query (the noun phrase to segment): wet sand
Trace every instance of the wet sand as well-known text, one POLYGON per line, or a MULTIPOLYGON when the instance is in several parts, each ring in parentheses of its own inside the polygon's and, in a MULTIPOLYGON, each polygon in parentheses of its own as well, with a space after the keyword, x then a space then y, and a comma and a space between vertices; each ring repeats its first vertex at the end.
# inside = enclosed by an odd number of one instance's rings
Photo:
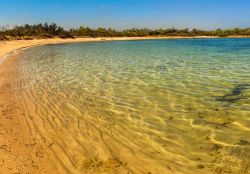
POLYGON ((16 72, 17 74, 16 56, 12 56, 2 63, 0 70, 0 174, 17 173, 30 173, 34 174, 49 173, 57 173, 56 165, 52 165, 53 161, 48 153, 50 146, 45 144, 42 139, 37 138, 37 136, 31 135, 28 130, 29 130, 28 126, 25 120, 25 116, 19 102, 19 93, 16 87, 17 83, 16 72))

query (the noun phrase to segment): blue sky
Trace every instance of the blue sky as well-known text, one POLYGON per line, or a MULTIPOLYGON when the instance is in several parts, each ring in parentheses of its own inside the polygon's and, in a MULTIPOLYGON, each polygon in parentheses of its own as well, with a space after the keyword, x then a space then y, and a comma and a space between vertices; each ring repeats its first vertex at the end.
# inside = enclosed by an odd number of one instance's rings
POLYGON ((29 23, 29 24, 49 22, 55 22, 67 28, 76 27, 80 25, 92 27, 111 27, 121 29, 135 27, 142 28, 146 27, 151 28, 166 28, 170 27, 183 28, 187 27, 190 28, 211 29, 220 28, 243 27, 250 27, 250 0, 0 0, 0 25, 11 25, 29 23))

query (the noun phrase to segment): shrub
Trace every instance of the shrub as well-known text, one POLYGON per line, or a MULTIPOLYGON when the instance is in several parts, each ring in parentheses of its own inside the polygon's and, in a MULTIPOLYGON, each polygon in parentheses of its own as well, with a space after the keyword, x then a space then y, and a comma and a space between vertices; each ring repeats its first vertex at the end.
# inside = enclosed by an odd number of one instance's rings
POLYGON ((0 33, 0 40, 10 40, 2 33, 0 33))
POLYGON ((74 39, 75 37, 71 34, 68 32, 64 33, 64 34, 59 36, 60 38, 65 39, 69 38, 74 39))

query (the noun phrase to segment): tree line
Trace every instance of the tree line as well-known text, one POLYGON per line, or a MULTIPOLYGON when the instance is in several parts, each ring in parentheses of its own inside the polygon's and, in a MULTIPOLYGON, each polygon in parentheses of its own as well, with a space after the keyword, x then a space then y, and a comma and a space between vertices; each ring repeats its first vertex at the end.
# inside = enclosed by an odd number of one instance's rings
POLYGON ((169 28, 165 29, 150 29, 146 28, 142 29, 135 28, 123 30, 117 30, 110 28, 99 28, 95 29, 87 27, 82 26, 78 28, 73 28, 69 30, 66 30, 62 27, 54 23, 48 24, 49 23, 40 24, 36 24, 32 25, 27 24, 19 26, 16 26, 10 29, 9 27, 0 27, 0 40, 24 39, 45 38, 50 38, 57 37, 64 38, 87 37, 132 37, 155 36, 215 36, 224 37, 232 35, 250 36, 250 28, 246 28, 242 29, 238 28, 221 30, 223 29, 212 30, 206 31, 207 30, 191 29, 186 28, 184 29, 169 28))

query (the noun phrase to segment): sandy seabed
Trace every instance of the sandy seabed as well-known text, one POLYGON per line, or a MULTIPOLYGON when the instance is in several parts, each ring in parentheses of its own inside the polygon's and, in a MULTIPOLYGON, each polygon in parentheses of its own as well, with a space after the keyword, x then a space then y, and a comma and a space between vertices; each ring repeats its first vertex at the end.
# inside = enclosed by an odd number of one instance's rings
MULTIPOLYGON (((31 47, 49 44, 71 43, 76 42, 106 41, 119 40, 131 40, 154 39, 158 38, 129 38, 125 37, 123 38, 88 38, 66 39, 51 39, 29 40, 1 41, 0 44, 0 174, 17 174, 21 173, 38 174, 52 174, 65 173, 65 169, 62 169, 57 163, 52 151, 53 143, 45 140, 38 136, 30 134, 29 127, 25 113, 19 101, 21 97, 18 90, 17 73, 17 64, 16 60, 18 56, 18 51, 31 47)), ((121 166, 122 164, 118 161, 113 160, 108 162, 107 166, 110 167, 121 166)), ((72 171, 66 171, 66 173, 72 173, 72 171)))

